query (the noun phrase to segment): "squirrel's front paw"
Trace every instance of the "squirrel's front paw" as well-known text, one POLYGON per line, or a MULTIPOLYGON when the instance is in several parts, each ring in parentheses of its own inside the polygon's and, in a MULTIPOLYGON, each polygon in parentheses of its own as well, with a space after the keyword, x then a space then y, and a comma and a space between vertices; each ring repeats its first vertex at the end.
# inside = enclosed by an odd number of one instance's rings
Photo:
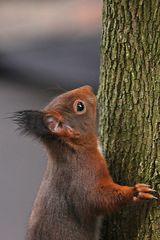
POLYGON ((137 184, 136 184, 133 189, 135 193, 134 194, 133 201, 135 202, 146 199, 156 199, 158 198, 153 195, 152 194, 153 192, 157 192, 155 190, 151 189, 150 185, 144 184, 139 184, 141 183, 137 184))

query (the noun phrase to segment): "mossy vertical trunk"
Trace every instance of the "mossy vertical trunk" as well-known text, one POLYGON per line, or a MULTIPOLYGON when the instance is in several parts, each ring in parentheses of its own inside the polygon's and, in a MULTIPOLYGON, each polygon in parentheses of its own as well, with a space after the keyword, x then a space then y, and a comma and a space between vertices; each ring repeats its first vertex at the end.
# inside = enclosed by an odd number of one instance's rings
MULTIPOLYGON (((98 97, 100 116, 100 134, 102 146, 109 163, 110 170, 115 181, 121 184, 132 185, 139 182, 151 184, 156 190, 160 189, 160 148, 158 136, 160 128, 160 0, 120 0, 103 0, 103 25, 101 45, 101 59, 100 82, 98 97)), ((160 210, 156 201, 151 201, 134 206, 130 206, 111 217, 106 220, 103 230, 103 239, 108 240, 156 240, 160 239, 160 210)))

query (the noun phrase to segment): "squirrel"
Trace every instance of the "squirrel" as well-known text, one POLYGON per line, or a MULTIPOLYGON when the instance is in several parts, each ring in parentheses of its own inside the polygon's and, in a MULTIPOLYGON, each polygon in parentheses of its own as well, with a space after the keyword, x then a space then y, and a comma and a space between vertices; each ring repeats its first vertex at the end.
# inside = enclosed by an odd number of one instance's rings
POLYGON ((46 170, 32 210, 27 232, 27 240, 95 240, 99 239, 99 219, 104 215, 109 214, 122 206, 127 204, 141 201, 144 199, 150 199, 155 198, 152 194, 153 191, 148 184, 137 184, 134 186, 121 186, 113 181, 108 169, 105 158, 99 148, 99 143, 96 132, 96 98, 90 86, 84 86, 64 93, 55 98, 43 109, 39 111, 28 110, 15 112, 14 119, 23 133, 30 134, 34 136, 42 142, 46 148, 48 159, 46 170))

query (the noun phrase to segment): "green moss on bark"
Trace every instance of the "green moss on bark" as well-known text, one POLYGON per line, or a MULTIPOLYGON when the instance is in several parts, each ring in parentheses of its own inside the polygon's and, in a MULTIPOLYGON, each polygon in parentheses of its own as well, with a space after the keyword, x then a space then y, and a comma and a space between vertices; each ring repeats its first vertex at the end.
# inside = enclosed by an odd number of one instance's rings
MULTIPOLYGON (((160 4, 159 0, 141 0, 135 1, 125 0, 121 1, 103 0, 103 7, 101 53, 100 84, 98 98, 100 113, 100 136, 103 150, 108 160, 110 169, 114 180, 122 184, 132 185, 138 182, 143 182, 151 184, 157 191, 160 191, 160 146, 159 142, 160 120, 160 4)), ((154 200, 149 203, 143 203, 138 206, 128 207, 106 221, 104 229, 105 233, 104 239, 111 240, 131 240, 135 239, 144 240, 155 240, 160 239, 160 208, 158 208, 154 200)))

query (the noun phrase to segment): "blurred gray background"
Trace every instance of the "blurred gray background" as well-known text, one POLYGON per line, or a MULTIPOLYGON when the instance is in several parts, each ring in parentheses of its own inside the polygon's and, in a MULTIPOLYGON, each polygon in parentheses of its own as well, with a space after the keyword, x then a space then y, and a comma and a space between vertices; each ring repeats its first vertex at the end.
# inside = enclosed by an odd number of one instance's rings
POLYGON ((25 239, 26 228, 32 205, 40 184, 46 163, 46 156, 42 146, 30 138, 22 136, 16 131, 16 127, 8 116, 11 116, 14 111, 25 109, 41 109, 56 95, 76 87, 86 84, 90 84, 96 92, 99 84, 99 54, 101 15, 101 5, 99 0, 77 0, 27 1, 6 0, 0 2, 0 238, 4 240, 20 240, 25 239))

